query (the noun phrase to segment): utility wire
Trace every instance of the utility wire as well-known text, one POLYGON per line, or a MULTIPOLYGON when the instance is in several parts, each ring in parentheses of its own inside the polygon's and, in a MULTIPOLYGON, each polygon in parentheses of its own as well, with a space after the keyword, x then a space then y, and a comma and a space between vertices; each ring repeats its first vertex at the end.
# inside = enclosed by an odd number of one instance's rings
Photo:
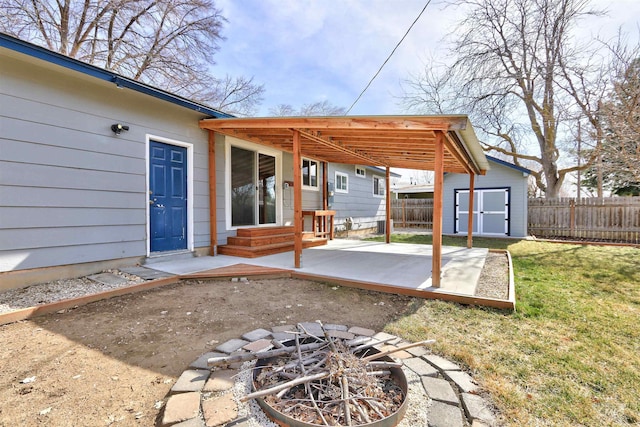
POLYGON ((344 115, 348 115, 351 110, 361 98, 379 74, 398 48, 402 43, 407 36, 410 31, 416 23, 420 18, 428 6, 431 2, 431 0, 428 0, 424 7, 407 30, 401 39, 394 48, 369 82, 345 113, 344 115))

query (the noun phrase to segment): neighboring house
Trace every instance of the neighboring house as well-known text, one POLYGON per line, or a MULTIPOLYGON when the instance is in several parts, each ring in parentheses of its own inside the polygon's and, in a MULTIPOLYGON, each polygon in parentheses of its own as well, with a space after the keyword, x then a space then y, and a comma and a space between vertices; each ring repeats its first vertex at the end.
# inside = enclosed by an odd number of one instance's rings
MULTIPOLYGON (((385 196, 386 192, 385 181, 386 171, 380 168, 367 166, 336 164, 331 163, 328 168, 328 181, 332 187, 334 192, 333 200, 329 208, 336 211, 335 226, 337 232, 350 231, 359 233, 384 230, 384 225, 380 223, 385 221, 386 215, 386 209, 385 196)), ((399 174, 391 172, 389 176, 399 178, 399 174)))
MULTIPOLYGON (((213 142, 216 170, 210 171, 210 133, 199 128, 200 119, 232 117, 222 112, 0 33, 0 290, 57 277, 66 277, 144 262, 151 257, 174 253, 209 254, 211 249, 211 218, 216 217, 216 245, 223 245, 242 227, 293 224, 293 154, 217 133, 213 142), (210 213, 212 189, 216 195, 216 216, 210 213)), ((328 166, 327 180, 335 188, 332 209, 336 210, 336 227, 343 227, 348 217, 358 229, 375 229, 384 217, 385 170, 332 164, 328 166)), ((303 209, 322 209, 322 163, 308 157, 302 163, 303 209)))
POLYGON ((392 189, 393 198, 398 199, 433 199, 434 188, 433 184, 412 184, 408 185, 397 186, 392 189))
MULTIPOLYGON (((525 168, 517 166, 494 157, 486 156, 491 168, 486 174, 476 176, 474 184, 473 235, 527 237, 528 179, 531 171, 525 168)), ((445 175, 444 181, 443 222, 443 234, 467 234, 469 213, 469 176, 451 173, 445 175)))

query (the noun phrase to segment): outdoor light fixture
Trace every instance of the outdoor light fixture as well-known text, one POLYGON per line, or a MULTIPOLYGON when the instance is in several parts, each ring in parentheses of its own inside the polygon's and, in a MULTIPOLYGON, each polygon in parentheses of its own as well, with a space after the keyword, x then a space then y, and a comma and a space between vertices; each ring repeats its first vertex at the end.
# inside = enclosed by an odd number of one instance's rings
POLYGON ((123 125, 119 123, 111 125, 111 130, 116 134, 120 134, 124 129, 124 131, 128 131, 129 130, 129 126, 123 125))

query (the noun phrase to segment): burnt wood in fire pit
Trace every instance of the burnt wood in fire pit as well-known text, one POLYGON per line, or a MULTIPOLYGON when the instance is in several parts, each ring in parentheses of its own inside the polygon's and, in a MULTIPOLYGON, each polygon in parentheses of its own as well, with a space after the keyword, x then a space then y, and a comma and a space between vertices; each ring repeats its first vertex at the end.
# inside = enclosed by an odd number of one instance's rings
MULTIPOLYGON (((320 323, 324 336, 311 335, 299 324, 294 340, 284 343, 287 351, 272 355, 260 356, 253 374, 253 385, 255 392, 245 396, 242 400, 256 399, 263 410, 272 420, 282 426, 298 427, 311 426, 397 426, 406 411, 407 382, 400 363, 396 363, 390 358, 372 347, 381 343, 373 340, 363 344, 361 340, 347 340, 331 337, 320 323)), ((410 347, 429 344, 434 341, 430 340, 409 345, 395 351, 410 347)))

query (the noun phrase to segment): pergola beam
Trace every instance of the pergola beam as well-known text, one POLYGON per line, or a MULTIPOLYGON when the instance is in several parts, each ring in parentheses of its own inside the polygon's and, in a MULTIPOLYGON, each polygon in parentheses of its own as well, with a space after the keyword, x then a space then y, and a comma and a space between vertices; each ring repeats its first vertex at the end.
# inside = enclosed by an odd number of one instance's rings
MULTIPOLYGON (((442 131, 453 130, 466 130, 468 123, 468 116, 458 115, 448 116, 381 116, 369 117, 365 116, 341 117, 297 117, 255 118, 243 123, 242 129, 280 129, 284 128, 311 129, 362 129, 389 130, 400 130, 404 131, 415 130, 438 130, 442 131)), ((206 119, 201 121, 200 127, 207 128, 208 124, 214 122, 217 129, 232 128, 238 128, 238 119, 232 118, 230 119, 206 119)))

